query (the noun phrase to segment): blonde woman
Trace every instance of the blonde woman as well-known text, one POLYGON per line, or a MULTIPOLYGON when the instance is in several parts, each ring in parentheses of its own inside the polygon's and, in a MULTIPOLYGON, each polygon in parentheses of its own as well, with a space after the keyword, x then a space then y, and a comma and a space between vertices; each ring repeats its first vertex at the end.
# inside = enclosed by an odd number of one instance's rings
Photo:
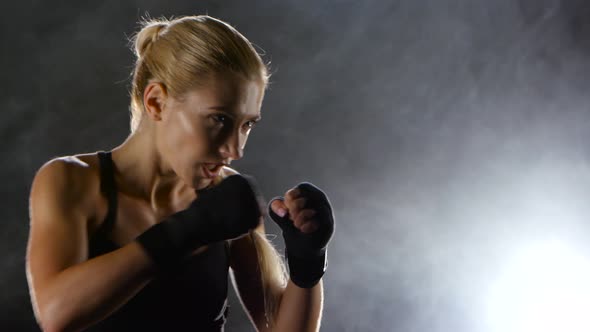
POLYGON ((334 229, 333 213, 326 194, 310 183, 301 183, 287 191, 283 197, 275 197, 268 206, 268 214, 282 228, 289 267, 288 275, 281 258, 265 237, 262 201, 252 178, 240 174, 229 167, 231 161, 241 158, 250 130, 261 117, 260 109, 268 79, 267 68, 248 40, 227 23, 208 16, 191 16, 147 21, 133 38, 137 58, 131 89, 131 134, 123 143, 110 151, 56 158, 43 165, 35 175, 30 195, 30 231, 27 252, 27 274, 33 308, 37 320, 43 331, 222 331, 228 313, 227 292, 229 275, 253 324, 258 331, 314 331, 319 330, 323 296, 322 279, 326 266, 326 249, 334 229))

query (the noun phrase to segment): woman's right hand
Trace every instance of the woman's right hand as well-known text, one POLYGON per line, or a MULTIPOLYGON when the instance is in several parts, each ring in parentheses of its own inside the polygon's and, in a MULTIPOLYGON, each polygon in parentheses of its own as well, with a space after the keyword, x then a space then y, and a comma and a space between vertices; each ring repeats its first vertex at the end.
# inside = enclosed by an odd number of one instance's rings
POLYGON ((157 265, 162 268, 176 264, 196 248, 211 243, 236 238, 245 234, 260 225, 263 202, 252 177, 236 174, 228 177, 215 187, 199 192, 199 196, 191 204, 187 209, 177 212, 165 220, 153 226, 139 236, 137 240, 157 265))

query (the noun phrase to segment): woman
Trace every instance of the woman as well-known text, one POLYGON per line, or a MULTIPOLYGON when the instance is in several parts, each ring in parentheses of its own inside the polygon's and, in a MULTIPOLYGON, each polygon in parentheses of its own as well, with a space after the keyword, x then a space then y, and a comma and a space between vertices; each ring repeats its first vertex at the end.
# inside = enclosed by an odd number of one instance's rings
POLYGON ((301 183, 270 202, 267 212, 283 231, 289 268, 288 277, 280 257, 265 237, 261 202, 252 178, 241 175, 229 167, 231 161, 241 158, 249 133, 260 117, 260 109, 268 79, 266 66, 246 38, 228 24, 208 16, 193 16, 167 20, 147 21, 133 39, 137 56, 131 91, 131 134, 121 145, 110 151, 56 158, 41 167, 34 178, 30 196, 31 225, 27 254, 27 274, 35 317, 44 331, 82 330, 99 331, 221 331, 227 315, 227 279, 230 269, 234 286, 254 326, 260 331, 314 331, 319 329, 323 294, 321 279, 326 268, 326 247, 333 233, 334 221, 329 201, 323 191, 308 183, 301 183))

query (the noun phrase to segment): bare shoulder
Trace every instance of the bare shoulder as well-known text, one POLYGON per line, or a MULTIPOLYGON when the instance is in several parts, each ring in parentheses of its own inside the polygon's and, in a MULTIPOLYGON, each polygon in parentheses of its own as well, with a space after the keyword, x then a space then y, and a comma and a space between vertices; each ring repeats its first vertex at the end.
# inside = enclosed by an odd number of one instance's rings
POLYGON ((73 195, 78 194, 87 189, 90 184, 96 179, 97 172, 95 168, 89 160, 88 156, 81 157, 79 156, 65 156, 52 159, 42 165, 36 173, 33 182, 32 191, 35 192, 35 189, 44 188, 52 188, 62 190, 69 192, 73 195))
POLYGON ((81 212, 92 208, 98 192, 99 180, 98 172, 96 164, 91 155, 78 155, 74 156, 65 156, 53 158, 45 163, 37 170, 32 183, 30 195, 31 210, 34 206, 39 210, 63 209, 74 210, 81 212))

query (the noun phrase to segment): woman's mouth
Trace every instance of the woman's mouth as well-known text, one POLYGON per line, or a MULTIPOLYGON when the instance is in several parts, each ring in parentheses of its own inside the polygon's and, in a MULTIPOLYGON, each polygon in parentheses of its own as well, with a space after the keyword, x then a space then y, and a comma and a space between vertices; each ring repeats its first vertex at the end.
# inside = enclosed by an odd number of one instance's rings
POLYGON ((202 168, 204 173, 205 177, 210 178, 214 178, 218 176, 223 166, 222 164, 203 164, 202 168))

